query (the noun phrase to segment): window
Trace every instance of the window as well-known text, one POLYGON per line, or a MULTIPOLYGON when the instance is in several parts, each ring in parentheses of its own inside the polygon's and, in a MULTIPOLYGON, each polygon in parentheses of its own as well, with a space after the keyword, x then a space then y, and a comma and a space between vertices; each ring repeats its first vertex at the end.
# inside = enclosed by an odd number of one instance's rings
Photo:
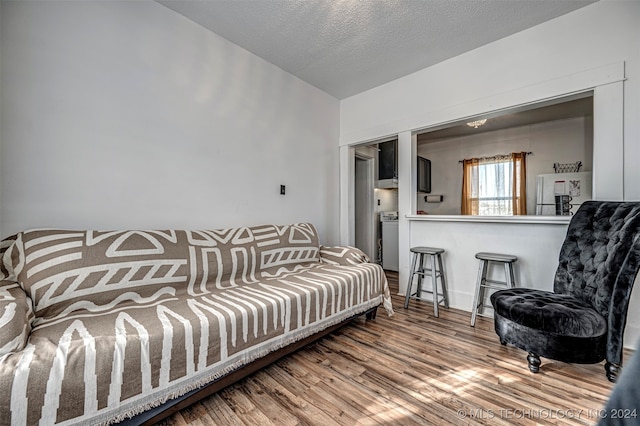
POLYGON ((513 154, 479 158, 467 159, 463 161, 463 167, 462 214, 471 215, 492 216, 521 215, 526 214, 526 153, 513 153, 513 154))

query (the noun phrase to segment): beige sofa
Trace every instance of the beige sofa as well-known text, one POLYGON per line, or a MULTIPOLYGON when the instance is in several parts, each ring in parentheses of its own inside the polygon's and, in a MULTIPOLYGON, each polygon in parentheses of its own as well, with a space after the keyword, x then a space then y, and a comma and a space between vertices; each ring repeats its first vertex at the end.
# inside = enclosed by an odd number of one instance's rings
POLYGON ((150 231, 114 231, 34 230, 20 233, 0 243, 0 424, 110 424, 152 410, 160 410, 206 386, 211 386, 278 351, 314 337, 360 314, 373 312, 382 303, 390 315, 392 311, 386 279, 380 266, 371 262, 357 249, 345 247, 320 247, 315 229, 310 223, 199 231, 170 230, 150 231))

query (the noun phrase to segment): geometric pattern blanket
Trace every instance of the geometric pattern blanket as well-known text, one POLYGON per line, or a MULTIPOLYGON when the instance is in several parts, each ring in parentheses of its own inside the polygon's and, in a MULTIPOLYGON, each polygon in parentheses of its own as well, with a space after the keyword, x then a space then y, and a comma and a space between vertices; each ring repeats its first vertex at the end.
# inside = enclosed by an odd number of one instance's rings
POLYGON ((389 290, 381 266, 369 262, 360 250, 347 247, 320 247, 316 230, 310 223, 200 231, 168 230, 144 231, 111 231, 35 230, 18 233, 0 244, 0 424, 23 425, 50 424, 108 424, 138 414, 217 379, 273 351, 382 304, 392 314, 389 290))

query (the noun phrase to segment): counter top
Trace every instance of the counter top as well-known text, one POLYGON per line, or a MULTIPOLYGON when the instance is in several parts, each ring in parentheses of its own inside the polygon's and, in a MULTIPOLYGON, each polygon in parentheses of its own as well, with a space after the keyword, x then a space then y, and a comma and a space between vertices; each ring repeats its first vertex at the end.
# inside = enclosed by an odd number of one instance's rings
POLYGON ((404 216, 411 221, 456 222, 481 223, 528 224, 549 224, 566 225, 570 222, 571 216, 537 216, 533 215, 511 216, 481 216, 459 215, 426 215, 408 214, 404 216))

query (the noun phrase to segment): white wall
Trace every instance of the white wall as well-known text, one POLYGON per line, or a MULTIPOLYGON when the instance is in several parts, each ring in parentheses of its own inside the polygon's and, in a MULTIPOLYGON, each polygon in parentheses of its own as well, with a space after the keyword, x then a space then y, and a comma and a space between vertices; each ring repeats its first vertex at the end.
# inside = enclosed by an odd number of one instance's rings
MULTIPOLYGON (((2 113, 2 102, 0 101, 0 165, 2 161, 2 151, 1 147, 2 141, 1 136, 3 132, 2 129, 2 119, 1 121, 2 113)), ((0 194, 0 236, 3 235, 1 231, 2 215, 2 202, 1 191, 0 194)), ((0 83, 2 79, 2 55, 1 42, 0 45, 0 83)), ((2 17, 2 8, 0 4, 0 35, 1 37, 2 17)), ((0 100, 2 99, 2 84, 0 84, 0 100)), ((0 172, 0 192, 2 185, 2 176, 0 172)))
MULTIPOLYGON (((556 81, 570 88, 579 87, 582 82, 578 73, 621 61, 625 61, 624 104, 625 141, 636 141, 640 139, 640 122, 634 118, 640 115, 640 51, 638 47, 640 2, 621 0, 602 0, 593 4, 509 37, 502 39, 410 75, 341 101, 340 143, 344 145, 391 136, 405 130, 414 130, 522 104, 530 99, 542 99, 555 94, 551 91, 542 92, 540 83, 556 81), (574 86, 564 80, 576 82, 574 86)), ((640 186, 625 190, 633 193, 626 198, 640 198, 640 186)), ((640 153, 640 144, 634 144, 633 153, 640 153)), ((640 174, 640 170, 624 170, 628 173, 640 174)))
MULTIPOLYGON (((400 291, 404 292, 409 264, 409 246, 418 244, 441 245, 447 249, 447 266, 453 274, 449 289, 456 295, 454 307, 470 310, 469 296, 473 291, 477 266, 473 253, 482 250, 511 251, 520 256, 520 276, 526 285, 549 289, 565 226, 550 224, 512 224, 428 222, 405 217, 415 206, 411 187, 415 171, 410 170, 416 146, 409 134, 443 123, 451 123, 474 116, 594 88, 594 188, 602 198, 640 200, 640 168, 635 164, 640 156, 640 54, 637 43, 640 38, 640 2, 603 0, 563 16, 342 101, 341 106, 340 137, 341 152, 345 153, 349 145, 399 135, 400 291), (615 108, 604 108, 604 100, 623 103, 623 112, 617 118, 615 108)), ((640 335, 640 290, 636 289, 632 295, 625 340, 627 345, 635 345, 640 335)), ((341 239, 348 239, 348 209, 344 206, 347 196, 341 196, 341 239)), ((341 190, 347 190, 345 183, 341 179, 341 190)))
POLYGON ((378 217, 380 212, 393 212, 398 210, 398 194, 397 189, 382 189, 376 188, 375 191, 376 201, 376 205, 378 202, 381 204, 376 206, 376 210, 375 211, 378 217))
POLYGON ((338 238, 338 165, 339 101, 153 1, 118 2, 108 1, 1 2, 1 147, 0 188, 2 236, 31 227, 57 227, 107 229, 146 228, 211 228, 268 223, 314 222, 324 243, 335 244, 338 238), (286 185, 287 195, 279 195, 280 184, 286 185))
POLYGON ((536 175, 546 173, 554 173, 553 163, 574 163, 580 160, 583 165, 580 171, 592 171, 592 150, 593 144, 592 119, 581 117, 534 124, 520 127, 484 132, 473 135, 418 143, 418 155, 430 159, 432 167, 432 194, 440 194, 444 196, 443 203, 425 203, 423 194, 417 194, 417 209, 438 215, 461 214, 462 165, 458 162, 463 159, 524 151, 533 153, 526 158, 527 186, 527 214, 535 214, 536 190, 536 175))

